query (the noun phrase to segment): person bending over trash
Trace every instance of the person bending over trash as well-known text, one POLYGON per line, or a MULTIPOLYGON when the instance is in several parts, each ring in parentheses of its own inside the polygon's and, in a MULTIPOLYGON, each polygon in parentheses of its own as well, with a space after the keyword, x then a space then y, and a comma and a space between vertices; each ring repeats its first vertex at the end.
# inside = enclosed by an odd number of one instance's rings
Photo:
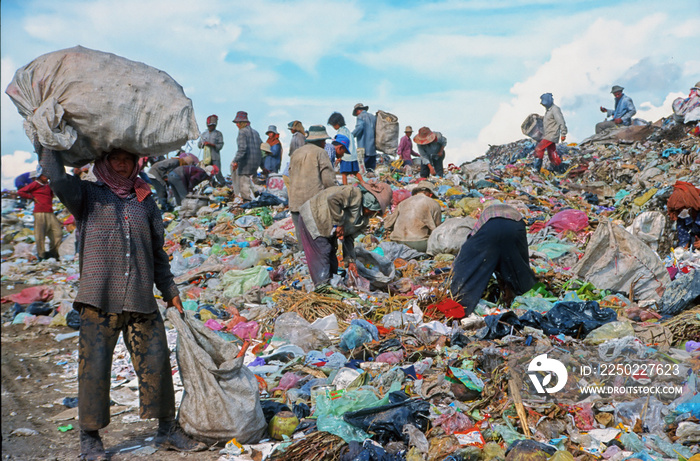
POLYGON ((392 241, 406 245, 424 254, 427 250, 429 236, 442 221, 440 204, 434 199, 438 197, 431 182, 421 181, 412 191, 412 196, 400 202, 392 214, 387 217, 384 224, 385 229, 392 231, 390 237, 392 241))
POLYGON ((18 190, 18 194, 21 198, 34 200, 35 203, 33 212, 34 222, 34 233, 36 246, 37 256, 40 261, 49 258, 54 258, 57 260, 60 258, 58 250, 62 240, 62 226, 53 212, 53 207, 52 203, 54 195, 49 185, 47 176, 43 172, 43 168, 40 166, 36 169, 35 180, 18 190), (48 233, 50 243, 48 252, 46 253, 45 240, 48 233))
POLYGON ((108 459, 98 431, 110 423, 110 382, 113 351, 121 332, 130 354, 138 379, 141 419, 157 418, 159 423, 154 445, 160 448, 182 451, 199 451, 207 448, 185 434, 175 419, 175 402, 169 352, 163 321, 153 294, 154 282, 169 307, 175 307, 182 313, 182 305, 164 249, 164 230, 161 214, 147 184, 140 179, 136 155, 122 150, 113 150, 96 160, 94 170, 98 182, 85 181, 66 174, 61 153, 43 149, 35 142, 42 167, 50 179, 51 188, 75 218, 79 232, 80 256, 80 284, 74 307, 80 314, 79 360, 78 379, 81 458, 89 460, 108 459))
POLYGON ((338 270, 337 249, 337 238, 342 239, 343 257, 351 274, 357 278, 357 269, 355 261, 354 239, 368 227, 370 217, 384 212, 392 199, 391 187, 385 183, 368 184, 355 186, 346 185, 327 188, 303 204, 300 209, 299 226, 297 230, 306 258, 311 278, 315 286, 326 283, 338 270))
POLYGON ((425 127, 420 128, 418 133, 413 139, 416 143, 422 161, 421 165, 420 174, 421 178, 426 178, 430 175, 436 175, 442 177, 444 173, 443 163, 445 156, 445 149, 447 141, 445 137, 439 132, 433 132, 429 127, 425 127))
POLYGON ((535 153, 536 159, 534 167, 537 173, 541 170, 545 150, 547 151, 548 157, 554 171, 561 172, 562 160, 556 149, 556 145, 561 138, 562 143, 566 139, 567 129, 562 113, 559 107, 553 103, 553 95, 550 93, 541 94, 541 104, 547 109, 543 118, 544 135, 535 148, 535 153))
POLYGON ((172 211, 172 207, 168 204, 167 197, 167 180, 168 174, 176 168, 185 164, 185 160, 179 157, 173 157, 175 158, 166 159, 159 161, 153 164, 148 171, 148 174, 153 178, 152 185, 156 192, 156 196, 163 211, 172 211))
POLYGON ((195 165, 184 165, 174 168, 168 175, 168 182, 172 189, 177 206, 181 205, 182 201, 188 193, 193 191, 196 186, 202 182, 216 175, 219 171, 215 165, 208 165, 203 169, 195 165))
POLYGON ((601 106, 599 111, 606 113, 606 117, 612 116, 614 120, 607 120, 596 124, 595 131, 597 134, 607 129, 622 126, 631 126, 632 118, 636 113, 636 109, 631 98, 623 93, 624 88, 618 85, 612 87, 611 92, 615 99, 615 108, 611 110, 601 106))
POLYGON ((466 316, 473 312, 487 287, 492 274, 495 273, 503 294, 504 300, 508 306, 513 298, 528 291, 536 283, 535 276, 529 265, 529 257, 525 223, 517 209, 499 202, 491 202, 484 210, 459 252, 453 266, 450 290, 453 296, 465 309, 466 316))
POLYGON ((677 181, 674 185, 674 190, 667 202, 667 208, 669 216, 672 220, 676 221, 678 245, 686 249, 700 249, 700 190, 690 183, 681 181, 677 181))

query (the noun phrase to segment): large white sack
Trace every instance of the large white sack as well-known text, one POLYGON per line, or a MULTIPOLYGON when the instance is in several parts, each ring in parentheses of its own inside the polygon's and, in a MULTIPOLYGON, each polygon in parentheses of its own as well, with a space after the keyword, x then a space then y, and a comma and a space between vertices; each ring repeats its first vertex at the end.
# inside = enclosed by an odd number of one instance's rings
POLYGON ((169 309, 166 315, 178 332, 177 347, 177 360, 184 388, 183 396, 179 409, 178 420, 184 431, 197 439, 209 442, 226 442, 235 437, 240 443, 257 443, 263 436, 267 427, 260 402, 257 378, 243 363, 243 357, 237 357, 239 349, 234 343, 226 341, 194 317, 194 312, 187 311, 183 317, 174 309, 169 309))
POLYGON ((376 149, 386 154, 394 155, 397 153, 399 140, 399 128, 398 117, 390 113, 379 110, 376 114, 375 141, 375 145, 376 149))
POLYGON ((657 251, 660 240, 663 235, 666 223, 665 215, 659 211, 646 211, 637 216, 631 225, 625 228, 626 230, 637 237, 648 245, 652 250, 657 251))
POLYGON ((438 254, 458 254, 462 246, 476 223, 476 219, 469 217, 463 217, 459 218, 448 218, 433 231, 428 239, 427 254, 434 256, 438 254))
POLYGON ((144 156, 160 155, 178 149, 189 140, 198 138, 199 133, 191 100, 185 96, 182 87, 166 73, 150 66, 108 53, 79 46, 42 55, 18 70, 6 91, 25 119, 24 129, 31 142, 35 135, 44 147, 65 152, 62 159, 71 166, 81 166, 97 158, 103 153, 118 148, 144 156))
POLYGON ((640 239, 630 233, 621 226, 614 225, 609 220, 600 223, 590 240, 581 259, 572 269, 572 275, 592 283, 599 289, 607 289, 630 296, 630 289, 633 285, 633 299, 638 300, 653 300, 658 302, 665 288, 671 281, 668 272, 656 253, 640 239))

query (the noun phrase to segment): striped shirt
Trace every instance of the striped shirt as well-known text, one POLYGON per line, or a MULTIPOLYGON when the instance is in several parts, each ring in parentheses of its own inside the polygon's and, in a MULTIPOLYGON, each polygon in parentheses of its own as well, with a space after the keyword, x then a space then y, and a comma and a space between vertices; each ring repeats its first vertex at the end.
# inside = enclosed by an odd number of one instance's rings
POLYGON ((118 197, 105 183, 84 181, 66 174, 60 152, 45 149, 40 162, 45 174, 49 177, 52 190, 74 216, 78 229, 80 256, 80 280, 78 294, 75 301, 93 306, 107 313, 120 313, 124 311, 142 313, 153 313, 158 309, 153 293, 154 284, 163 293, 163 297, 167 302, 179 294, 171 273, 168 256, 164 250, 164 228, 160 212, 151 194, 140 203, 133 193, 125 199, 118 197))
POLYGON ((481 227, 489 220, 495 218, 503 218, 518 221, 522 220, 523 218, 519 211, 512 206, 501 203, 497 203, 486 207, 477 221, 469 236, 476 234, 481 227))

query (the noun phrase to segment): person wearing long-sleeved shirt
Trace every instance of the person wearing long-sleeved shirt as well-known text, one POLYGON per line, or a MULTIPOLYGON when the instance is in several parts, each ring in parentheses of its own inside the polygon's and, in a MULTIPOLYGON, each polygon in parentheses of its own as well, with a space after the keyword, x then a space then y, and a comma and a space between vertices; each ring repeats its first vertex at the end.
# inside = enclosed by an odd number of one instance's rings
POLYGON ((18 195, 23 198, 32 200, 35 202, 33 214, 34 220, 34 233, 36 246, 37 256, 39 260, 50 258, 59 259, 58 249, 62 240, 62 226, 54 214, 52 202, 54 195, 49 185, 47 176, 43 174, 41 167, 39 167, 34 181, 18 190, 18 195), (49 251, 46 253, 45 240, 47 235, 49 238, 49 251))
POLYGON ((636 109, 631 98, 623 93, 624 88, 618 85, 612 87, 611 92, 615 99, 615 105, 614 109, 608 109, 601 106, 600 111, 606 114, 607 117, 612 117, 612 120, 608 120, 598 123, 595 128, 596 134, 610 128, 624 126, 630 126, 632 122, 632 118, 636 113, 636 109))
POLYGON ((266 142, 270 149, 267 155, 264 156, 262 163, 262 167, 264 175, 268 175, 271 173, 278 173, 280 169, 283 151, 282 145, 279 139, 279 133, 275 125, 270 125, 266 132, 267 138, 266 142))
POLYGON ((416 142, 422 163, 421 165, 420 176, 425 179, 430 175, 436 175, 442 177, 444 172, 443 165, 447 140, 440 132, 434 132, 427 127, 421 127, 417 136, 412 139, 416 142))
POLYGON ((312 281, 317 286, 327 281, 336 273, 338 267, 337 250, 337 239, 342 238, 343 258, 350 273, 357 277, 357 269, 355 259, 354 239, 367 228, 371 216, 384 212, 391 202, 392 196, 391 187, 384 182, 354 186, 334 186, 320 192, 302 205, 300 212, 298 234, 303 247, 312 281))
POLYGON ((411 126, 406 126, 405 131, 405 136, 400 139, 399 145, 397 151, 398 156, 404 163, 404 165, 413 166, 413 157, 418 157, 419 155, 413 148, 411 137, 413 131, 411 126))
POLYGON ((157 198, 162 210, 169 210, 170 208, 167 202, 167 184, 166 179, 169 173, 184 163, 183 159, 175 156, 174 158, 166 159, 154 163, 149 169, 148 174, 154 179, 151 183, 155 190, 157 198))
MULTIPOLYGON (((27 185, 32 183, 35 179, 36 175, 35 172, 25 172, 15 178, 14 182, 16 190, 18 191, 27 185)), ((17 200, 16 206, 19 208, 24 208, 26 205, 26 199, 21 197, 17 200)))
POLYGON ((556 149, 556 145, 561 138, 562 142, 566 139, 567 129, 562 112, 558 106, 553 103, 553 96, 550 92, 541 95, 541 104, 547 109, 543 118, 544 135, 535 148, 535 155, 536 159, 534 167, 538 173, 542 167, 544 152, 547 152, 549 160, 555 171, 560 171, 562 160, 556 149))
POLYGON ((390 237, 392 241, 406 245, 418 251, 426 253, 429 236, 441 223, 442 217, 440 205, 434 198, 437 196, 432 184, 427 181, 422 181, 412 191, 412 196, 402 201, 386 219, 384 223, 385 229, 391 231, 390 237))
MULTIPOLYGON (((207 171, 195 165, 184 165, 175 168, 168 173, 168 182, 172 189, 175 200, 177 205, 180 206, 183 200, 189 192, 192 192, 196 186, 210 177, 207 171)), ((210 166, 206 167, 213 170, 214 166, 210 166)))
POLYGON ((309 136, 305 145, 295 151, 290 160, 289 169, 288 193, 289 199, 289 209, 296 229, 298 228, 299 210, 304 203, 323 190, 332 186, 336 185, 335 174, 332 163, 323 147, 328 136, 324 127, 320 125, 312 125, 309 130, 309 136))
POLYGON ((209 164, 217 166, 219 173, 214 177, 217 184, 221 186, 225 185, 225 180, 221 171, 221 150, 224 145, 223 134, 218 130, 216 128, 218 121, 218 116, 214 115, 210 115, 206 120, 207 126, 207 131, 202 132, 198 143, 198 147, 205 150, 204 159, 210 158, 210 162, 205 162, 205 166, 209 164))
POLYGON ((375 142, 376 116, 367 112, 368 106, 358 103, 353 107, 353 114, 357 119, 352 135, 356 138, 357 142, 358 156, 363 158, 364 168, 368 171, 373 171, 376 167, 376 160, 377 154, 375 142))
POLYGON ((183 311, 177 287, 170 269, 168 256, 164 249, 164 229, 160 211, 152 197, 150 187, 138 177, 137 155, 121 150, 113 150, 95 161, 94 171, 98 182, 85 181, 66 174, 61 153, 43 149, 39 146, 37 150, 43 170, 49 178, 52 190, 74 216, 79 233, 80 261, 80 285, 73 305, 80 314, 79 360, 78 379, 81 456, 85 459, 106 459, 106 454, 98 431, 108 425, 110 420, 110 378, 113 350, 121 333, 130 352, 138 380, 140 400, 140 416, 145 419, 159 418, 159 425, 155 440, 156 446, 184 451, 202 450, 207 447, 194 441, 184 433, 175 420, 175 401, 167 340, 162 318, 153 294, 154 283, 170 307, 183 311))
POLYGON ((246 201, 250 201, 254 200, 254 193, 253 189, 252 176, 256 175, 262 159, 262 153, 261 149, 262 141, 257 131, 251 127, 247 112, 239 110, 233 122, 237 125, 239 131, 237 139, 237 145, 238 149, 231 165, 231 176, 234 193, 246 201))

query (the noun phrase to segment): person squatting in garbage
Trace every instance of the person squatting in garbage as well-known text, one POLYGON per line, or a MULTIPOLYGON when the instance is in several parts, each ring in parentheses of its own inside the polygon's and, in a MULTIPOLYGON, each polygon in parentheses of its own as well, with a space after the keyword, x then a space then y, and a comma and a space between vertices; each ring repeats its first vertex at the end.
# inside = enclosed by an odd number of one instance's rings
POLYGON ((173 157, 173 158, 161 160, 153 164, 148 171, 149 176, 154 180, 151 183, 155 190, 157 199, 160 206, 163 211, 172 211, 172 207, 167 200, 167 192, 168 184, 167 182, 168 174, 176 168, 186 164, 186 159, 179 157, 173 157))
POLYGON ((218 115, 210 115, 206 120, 207 130, 201 133, 198 145, 199 149, 204 149, 204 165, 213 165, 217 167, 218 171, 212 178, 214 185, 225 186, 225 180, 221 171, 221 150, 224 145, 223 135, 220 131, 216 129, 218 122, 218 115))
POLYGON ((258 132, 251 127, 247 112, 239 110, 233 122, 239 129, 237 140, 237 151, 231 164, 231 177, 234 193, 239 196, 245 201, 252 201, 255 199, 252 178, 256 174, 262 160, 262 153, 261 149, 262 141, 258 132))
POLYGON ((328 156, 324 148, 325 140, 329 138, 323 125, 312 125, 310 129, 305 145, 296 149, 290 158, 289 167, 288 186, 289 210, 294 224, 297 237, 299 236, 299 216, 301 206, 310 199, 325 189, 336 185, 335 172, 328 156))
POLYGON ((342 239, 343 257, 349 271, 356 279, 358 275, 355 259, 354 239, 369 226, 370 217, 384 213, 392 198, 392 191, 387 183, 368 183, 355 186, 348 185, 331 187, 322 191, 303 204, 300 210, 298 233, 306 258, 311 278, 315 286, 325 283, 338 271, 337 249, 338 245, 337 239, 342 239))
POLYGON ((547 151, 548 157, 554 171, 561 172, 562 160, 556 149, 556 145, 561 138, 562 143, 566 139, 567 129, 562 112, 558 106, 553 103, 553 96, 550 92, 541 95, 541 99, 540 104, 547 109, 543 118, 543 122, 544 132, 543 139, 539 141, 534 151, 536 158, 534 168, 538 173, 542 167, 544 152, 547 151))
POLYGON ((429 236, 442 222, 441 210, 440 206, 436 200, 437 196, 433 184, 428 181, 422 181, 411 191, 412 196, 400 202, 394 211, 386 219, 384 225, 386 230, 391 231, 390 240, 406 245, 424 254, 427 250, 429 236))
POLYGON ((51 188, 75 218, 80 238, 80 286, 73 306, 80 314, 79 360, 78 379, 81 459, 93 460, 107 459, 99 431, 110 423, 110 389, 112 357, 120 332, 131 355, 139 386, 140 417, 144 419, 158 418, 159 422, 155 442, 156 447, 181 451, 201 451, 207 446, 188 437, 176 421, 174 392, 168 347, 163 320, 153 295, 154 283, 169 306, 183 312, 178 290, 171 273, 167 254, 164 250, 164 229, 161 214, 147 184, 140 179, 136 155, 122 150, 113 150, 96 160, 94 170, 98 182, 89 182, 66 174, 61 153, 41 148, 37 141, 36 146, 40 162, 50 180, 51 188))
POLYGON ((451 274, 452 279, 450 289, 453 296, 465 309, 466 315, 470 315, 477 305, 488 285, 491 275, 495 273, 505 303, 509 305, 513 298, 530 290, 536 282, 535 276, 530 266, 526 231, 526 227, 521 214, 514 207, 494 201, 489 203, 483 211, 465 242, 462 246, 454 262, 451 274))
POLYGON ((630 126, 632 122, 632 118, 636 113, 636 109, 631 98, 623 93, 624 88, 618 85, 614 85, 611 90, 612 93, 615 99, 615 106, 612 110, 601 106, 599 111, 606 113, 606 117, 612 116, 613 119, 597 123, 595 127, 595 133, 597 134, 607 129, 623 126, 630 126))
POLYGON ((431 175, 436 175, 442 177, 444 173, 443 163, 445 156, 445 149, 447 141, 445 137, 439 132, 434 132, 428 127, 422 127, 414 138, 421 158, 421 163, 420 176, 425 179, 431 175))
POLYGON ((214 165, 209 165, 204 168, 194 165, 184 165, 175 168, 168 173, 168 183, 170 186, 177 205, 178 206, 182 205, 182 200, 186 197, 188 193, 192 192, 197 185, 206 180, 215 176, 218 172, 218 168, 214 165))
POLYGON ((676 222, 678 246, 688 249, 700 249, 700 190, 690 183, 682 181, 677 181, 674 185, 674 190, 667 202, 667 208, 670 219, 676 222))
POLYGON ((359 164, 355 155, 355 161, 350 151, 350 140, 347 136, 339 133, 335 137, 332 143, 335 149, 336 157, 336 165, 340 165, 339 171, 342 175, 342 181, 343 185, 348 185, 348 175, 354 176, 359 183, 364 183, 364 180, 359 172, 359 164))
POLYGON ((41 165, 36 169, 35 180, 18 190, 18 195, 25 199, 32 199, 35 203, 33 212, 34 222, 34 233, 37 256, 40 261, 45 259, 52 258, 59 259, 59 254, 58 250, 62 240, 62 226, 53 211, 53 207, 52 203, 54 195, 49 185, 48 177, 44 174, 41 165), (49 240, 49 251, 46 252, 45 239, 48 234, 49 240))

